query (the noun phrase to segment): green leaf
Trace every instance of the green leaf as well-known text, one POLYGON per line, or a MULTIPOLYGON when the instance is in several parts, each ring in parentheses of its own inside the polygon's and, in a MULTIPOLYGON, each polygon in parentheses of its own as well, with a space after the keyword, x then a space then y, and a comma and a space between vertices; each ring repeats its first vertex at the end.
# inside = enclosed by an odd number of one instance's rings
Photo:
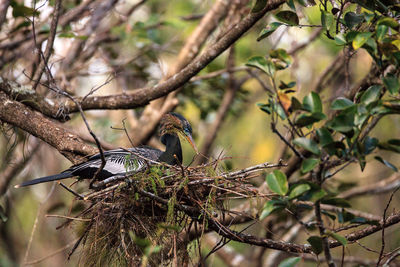
POLYGON ((321 152, 316 142, 310 139, 304 137, 300 137, 293 140, 293 142, 294 144, 307 150, 314 154, 319 155, 320 155, 321 152))
POLYGON ((380 19, 379 19, 377 23, 377 25, 384 25, 392 28, 396 30, 399 28, 399 24, 394 18, 388 17, 384 17, 380 19))
POLYGON ((294 0, 287 0, 286 3, 293 11, 296 11, 295 4, 294 5, 294 0))
POLYGON ((312 191, 311 194, 310 201, 315 202, 321 199, 327 195, 327 193, 322 189, 318 189, 320 190, 312 191))
POLYGON ((312 92, 303 98, 303 108, 308 111, 311 112, 322 112, 322 102, 320 98, 319 94, 315 93, 316 92, 312 92))
POLYGON ((263 29, 262 30, 259 35, 257 39, 257 41, 261 41, 262 39, 266 38, 271 35, 274 31, 284 24, 279 22, 272 22, 263 29))
POLYGON ((362 47, 368 40, 373 34, 372 32, 359 32, 355 37, 352 43, 353 48, 356 50, 362 47))
POLYGON ((285 49, 283 49, 279 48, 279 49, 270 50, 269 54, 271 58, 274 58, 279 59, 284 62, 288 65, 291 64, 292 60, 291 56, 289 55, 285 49))
POLYGON ((302 109, 303 107, 299 100, 297 98, 293 97, 291 99, 291 107, 293 111, 302 109))
POLYGON ((375 11, 375 1, 358 0, 355 0, 356 3, 365 8, 371 11, 375 11))
POLYGON ((311 246, 314 253, 318 255, 319 254, 323 251, 323 247, 322 238, 318 236, 312 236, 307 239, 308 242, 311 246))
POLYGON ((354 113, 352 112, 344 112, 335 117, 334 118, 333 120, 327 123, 327 126, 332 129, 339 132, 343 133, 347 133, 353 130, 354 124, 354 113))
POLYGON ((273 199, 267 202, 266 202, 260 215, 260 220, 262 220, 268 216, 274 211, 280 209, 281 209, 285 206, 283 202, 282 201, 273 199))
POLYGON ((260 220, 262 220, 269 216, 276 208, 277 210, 277 208, 272 201, 268 201, 264 206, 260 216, 260 220))
POLYGON ((266 183, 267 181, 268 186, 271 190, 272 191, 282 196, 286 195, 288 191, 288 184, 287 179, 285 174, 278 170, 274 170, 273 172, 268 174, 266 178, 266 183))
POLYGON ((369 154, 378 146, 379 140, 376 138, 372 138, 369 136, 367 136, 364 141, 363 151, 365 155, 369 154))
POLYGON ((374 158, 385 165, 393 170, 393 171, 398 172, 397 166, 396 168, 392 163, 391 163, 385 160, 381 157, 379 156, 375 156, 374 158))
POLYGON ((334 38, 335 39, 335 43, 338 45, 346 45, 347 43, 345 36, 341 33, 337 34, 336 34, 334 38))
POLYGON ((348 241, 347 240, 345 237, 331 231, 326 231, 327 235, 331 236, 333 238, 339 242, 344 246, 346 246, 348 241))
POLYGON ((77 36, 72 32, 64 32, 62 33, 61 33, 57 36, 60 38, 74 38, 77 36))
POLYGON ((312 170, 319 164, 320 160, 316 158, 307 158, 302 161, 301 170, 302 173, 306 173, 312 170))
POLYGON ((366 104, 364 105, 368 105, 373 102, 379 99, 380 94, 381 90, 381 85, 372 85, 363 93, 360 99, 360 102, 366 104))
POLYGON ((268 104, 261 103, 257 103, 257 105, 260 109, 268 114, 271 114, 271 106, 268 104))
POLYGON ((385 87, 390 93, 390 94, 394 95, 398 93, 399 92, 400 84, 398 78, 390 74, 387 75, 387 76, 383 78, 383 82, 385 86, 385 87))
POLYGON ((339 212, 338 213, 338 219, 339 223, 344 223, 350 221, 356 217, 351 213, 348 212, 344 210, 343 210, 339 212))
POLYGON ((279 263, 278 267, 295 267, 298 262, 299 262, 301 258, 299 257, 293 257, 285 259, 279 263))
POLYGON ((347 108, 355 105, 352 101, 348 99, 343 97, 339 97, 333 101, 331 105, 331 109, 336 110, 342 110, 347 109, 347 108))
POLYGON ((286 23, 289 25, 293 26, 297 26, 299 23, 299 19, 296 13, 292 11, 286 10, 278 12, 275 16, 279 21, 286 23))
POLYGON ((284 83, 286 82, 280 81, 279 89, 283 89, 281 90, 285 89, 292 88, 296 85, 296 82, 294 81, 287 83, 289 84, 284 83))
POLYGON ((261 70, 270 76, 273 76, 275 72, 275 67, 273 63, 263 57, 259 56, 255 56, 255 57, 250 58, 246 64, 246 66, 254 67, 259 69, 261 70))
POLYGON ((335 19, 333 15, 333 14, 326 12, 322 10, 321 13, 321 23, 325 30, 330 31, 334 31, 335 25, 335 19))
POLYGON ((298 127, 303 127, 311 125, 316 122, 320 121, 326 118, 326 115, 320 112, 313 112, 315 113, 307 114, 302 114, 296 118, 295 125, 300 126, 298 127))
POLYGON ((259 12, 264 9, 265 5, 266 6, 268 1, 266 0, 256 0, 256 2, 253 7, 251 11, 252 13, 256 13, 259 12))
POLYGON ((357 15, 356 13, 352 12, 347 12, 344 17, 345 24, 351 29, 363 21, 364 19, 363 15, 357 15))
POLYGON ((22 17, 37 16, 41 13, 34 9, 23 5, 24 4, 19 4, 15 2, 13 2, 15 3, 10 5, 13 7, 12 14, 14 18, 18 17, 22 17))
POLYGON ((388 33, 388 26, 384 25, 378 25, 376 29, 376 36, 378 41, 382 41, 387 33, 388 33))
POLYGON ((289 199, 293 199, 303 194, 311 189, 310 185, 306 184, 300 184, 296 186, 291 190, 291 191, 289 195, 289 199))
POLYGON ((319 143, 321 146, 325 146, 326 145, 334 142, 333 138, 331 134, 328 129, 324 128, 320 128, 318 129, 317 130, 317 135, 319 142, 319 143))

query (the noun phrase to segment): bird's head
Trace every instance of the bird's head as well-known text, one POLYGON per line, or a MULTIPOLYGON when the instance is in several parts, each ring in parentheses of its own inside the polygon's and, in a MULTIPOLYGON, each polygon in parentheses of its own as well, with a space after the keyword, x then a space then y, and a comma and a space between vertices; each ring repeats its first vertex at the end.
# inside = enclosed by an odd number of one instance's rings
POLYGON ((162 136, 166 134, 171 134, 180 135, 186 139, 190 144, 192 146, 196 153, 198 153, 198 150, 193 140, 192 135, 192 129, 190 124, 182 115, 172 112, 166 114, 161 118, 160 125, 160 136, 162 136))

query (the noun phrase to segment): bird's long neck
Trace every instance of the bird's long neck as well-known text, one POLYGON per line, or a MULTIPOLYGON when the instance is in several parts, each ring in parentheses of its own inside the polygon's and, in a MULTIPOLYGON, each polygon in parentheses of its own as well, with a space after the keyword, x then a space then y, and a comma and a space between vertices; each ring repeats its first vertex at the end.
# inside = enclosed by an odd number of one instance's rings
POLYGON ((165 134, 161 137, 161 141, 165 146, 166 144, 166 149, 161 155, 159 158, 159 161, 166 162, 167 164, 174 165, 178 163, 182 163, 182 153, 181 144, 179 138, 176 134, 165 134))

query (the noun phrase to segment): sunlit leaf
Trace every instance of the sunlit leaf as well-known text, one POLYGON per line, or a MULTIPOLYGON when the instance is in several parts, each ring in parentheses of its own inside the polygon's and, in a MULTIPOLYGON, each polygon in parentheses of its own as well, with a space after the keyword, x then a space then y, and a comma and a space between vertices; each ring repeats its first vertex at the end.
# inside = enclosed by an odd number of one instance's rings
POLYGON ((359 32, 355 37, 352 43, 353 48, 356 50, 362 47, 368 40, 374 34, 371 32, 359 32))
POLYGON ((392 28, 397 30, 399 28, 399 24, 394 18, 388 17, 384 17, 380 19, 379 19, 377 23, 377 25, 384 25, 392 28))
POLYGON ((247 61, 246 66, 254 67, 259 69, 271 76, 273 76, 275 72, 275 67, 273 63, 265 58, 261 56, 254 56, 247 61))
POLYGON ((376 36, 378 41, 382 41, 387 33, 388 33, 388 26, 384 25, 378 25, 376 31, 376 36))
POLYGON ((272 22, 263 29, 262 30, 257 38, 257 41, 259 41, 263 39, 268 37, 269 36, 278 28, 282 25, 284 25, 283 23, 277 22, 272 22))
POLYGON ((296 13, 292 11, 286 10, 278 12, 275 16, 279 21, 286 23, 289 25, 293 26, 297 26, 299 23, 299 19, 296 13))
POLYGON ((321 14, 321 23, 324 28, 329 31, 330 31, 334 30, 335 26, 335 20, 334 15, 328 12, 322 11, 321 14))
POLYGON ((292 189, 289 195, 289 198, 292 199, 293 199, 303 194, 311 189, 310 185, 306 184, 300 184, 298 185, 292 189))
POLYGON ((320 98, 319 94, 315 93, 316 92, 311 92, 303 98, 303 108, 308 111, 311 112, 322 112, 322 102, 320 98))
POLYGON ((341 33, 337 34, 336 34, 334 38, 335 39, 335 43, 338 45, 346 45, 347 43, 345 36, 341 33))
POLYGON ((379 85, 372 85, 363 93, 360 99, 360 102, 365 103, 363 104, 367 105, 379 99, 380 93, 382 87, 379 85))
POLYGON ((342 110, 355 105, 352 101, 348 99, 343 97, 339 97, 333 101, 331 105, 331 109, 336 110, 342 110))
POLYGON ((282 48, 278 49, 270 50, 269 54, 271 58, 276 58, 281 60, 287 64, 288 65, 292 62, 292 58, 291 57, 287 52, 285 49, 280 49, 282 48))
POLYGON ((293 140, 293 142, 294 144, 307 150, 314 154, 319 155, 321 152, 316 142, 310 139, 304 137, 300 137, 293 140))
POLYGON ((278 170, 274 170, 273 172, 268 174, 266 178, 266 183, 267 181, 268 186, 271 190, 272 191, 282 196, 286 195, 286 194, 288 191, 288 184, 287 179, 285 174, 278 170))

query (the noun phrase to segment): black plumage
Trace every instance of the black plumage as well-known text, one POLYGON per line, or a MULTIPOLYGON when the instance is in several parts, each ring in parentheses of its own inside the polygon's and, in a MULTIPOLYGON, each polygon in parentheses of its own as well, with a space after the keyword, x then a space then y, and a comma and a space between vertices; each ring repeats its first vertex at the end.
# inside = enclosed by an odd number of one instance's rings
MULTIPOLYGON (((185 137, 197 152, 197 150, 192 138, 192 129, 188 121, 181 115, 173 112, 165 114, 161 119, 160 124, 160 129, 161 141, 166 147, 165 151, 146 146, 123 149, 117 149, 103 152, 106 163, 104 167, 98 174, 96 178, 100 180, 115 176, 130 175, 145 170, 151 164, 155 162, 164 162, 171 165, 175 165, 182 162, 182 152, 180 140, 177 134, 180 134, 185 137)), ((102 162, 100 153, 89 157, 87 161, 73 166, 59 174, 43 177, 28 181, 16 186, 17 188, 36 184, 46 182, 64 179, 77 176, 81 179, 92 179, 101 166, 102 162)))

